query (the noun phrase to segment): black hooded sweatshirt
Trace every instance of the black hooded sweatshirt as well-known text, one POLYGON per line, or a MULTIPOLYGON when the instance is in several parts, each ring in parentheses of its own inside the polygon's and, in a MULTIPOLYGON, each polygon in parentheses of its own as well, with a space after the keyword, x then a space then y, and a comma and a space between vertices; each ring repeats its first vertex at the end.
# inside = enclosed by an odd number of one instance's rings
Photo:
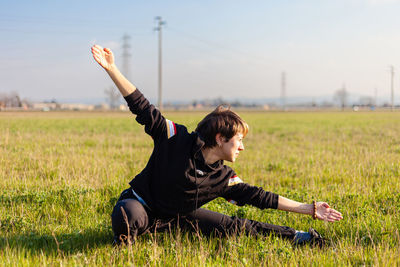
POLYGON ((241 206, 247 204, 263 209, 268 208, 278 208, 278 195, 270 192, 266 192, 261 188, 244 183, 229 166, 224 165, 222 159, 210 165, 205 163, 201 150, 204 142, 197 132, 188 133, 187 128, 164 118, 159 110, 146 99, 138 89, 125 98, 132 113, 137 115, 136 121, 145 126, 145 132, 153 138, 154 148, 146 167, 130 182, 132 188, 146 203, 156 215, 164 217, 172 217, 179 214, 183 215, 195 210, 210 201, 218 197, 222 197, 234 204, 241 206))

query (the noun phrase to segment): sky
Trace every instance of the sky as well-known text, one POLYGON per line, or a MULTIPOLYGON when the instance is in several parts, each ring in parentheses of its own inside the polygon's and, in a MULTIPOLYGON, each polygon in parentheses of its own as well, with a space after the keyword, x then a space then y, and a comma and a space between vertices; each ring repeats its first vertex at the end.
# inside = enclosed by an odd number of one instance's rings
POLYGON ((163 70, 163 100, 168 101, 187 101, 216 98, 231 99, 259 99, 280 97, 281 73, 286 72, 286 97, 311 97, 333 96, 334 92, 344 86, 351 95, 375 97, 375 91, 379 99, 390 101, 390 65, 395 67, 395 102, 400 102, 400 10, 400 0, 282 0, 238 1, 234 0, 172 1, 106 1, 48 0, 36 1, 0 0, 0 93, 16 92, 23 98, 37 101, 46 100, 89 102, 104 101, 106 89, 112 86, 112 81, 91 57, 90 48, 95 43, 112 49, 116 58, 116 64, 122 69, 122 38, 125 34, 130 36, 130 53, 128 77, 149 99, 156 101, 158 81, 158 34, 154 29, 156 25, 155 17, 160 15, 166 23, 162 28, 163 70))

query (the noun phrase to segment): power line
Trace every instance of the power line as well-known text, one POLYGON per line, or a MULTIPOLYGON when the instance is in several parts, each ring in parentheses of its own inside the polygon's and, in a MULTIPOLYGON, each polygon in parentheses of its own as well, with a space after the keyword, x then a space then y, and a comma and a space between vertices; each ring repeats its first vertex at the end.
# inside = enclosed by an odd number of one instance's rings
POLYGON ((39 34, 58 34, 62 35, 67 34, 79 34, 79 32, 63 31, 58 30, 50 31, 44 31, 41 29, 38 31, 30 29, 31 30, 24 30, 8 28, 0 28, 0 32, 8 32, 15 33, 30 34, 34 35, 39 34))
POLYGON ((221 50, 225 53, 229 52, 235 56, 239 55, 244 56, 247 60, 256 61, 257 61, 257 64, 262 64, 269 67, 272 67, 265 64, 269 60, 258 55, 256 56, 240 50, 227 46, 223 44, 205 40, 194 35, 177 29, 175 28, 168 27, 169 31, 171 31, 179 34, 186 38, 191 39, 196 41, 207 45, 215 49, 221 50))
MULTIPOLYGON (((70 26, 76 25, 80 27, 85 25, 92 26, 95 24, 96 26, 101 25, 101 28, 107 27, 110 28, 122 27, 126 27, 126 25, 123 21, 119 21, 120 24, 116 23, 117 21, 113 20, 86 19, 81 17, 48 17, 42 16, 38 17, 14 15, 13 16, 0 14, 0 21, 5 22, 12 22, 14 26, 16 22, 19 23, 28 23, 32 26, 32 23, 45 24, 49 26, 64 25, 72 25, 70 26)), ((145 25, 141 25, 135 24, 137 25, 129 25, 137 28, 141 28, 145 29, 146 27, 145 25)))
MULTIPOLYGON (((100 24, 102 33, 112 30, 114 33, 116 29, 126 28, 126 24, 116 23, 116 21, 98 20, 93 20, 87 19, 66 17, 62 18, 58 17, 47 17, 43 16, 39 17, 25 16, 20 16, 0 15, 0 21, 3 26, 0 31, 4 32, 8 32, 30 34, 74 34, 85 33, 88 31, 93 34, 93 26, 95 25, 97 29, 100 24)), ((134 32, 130 32, 130 35, 150 35, 152 31, 148 30, 136 31, 134 32)), ((146 25, 129 25, 137 29, 145 29, 146 25)))

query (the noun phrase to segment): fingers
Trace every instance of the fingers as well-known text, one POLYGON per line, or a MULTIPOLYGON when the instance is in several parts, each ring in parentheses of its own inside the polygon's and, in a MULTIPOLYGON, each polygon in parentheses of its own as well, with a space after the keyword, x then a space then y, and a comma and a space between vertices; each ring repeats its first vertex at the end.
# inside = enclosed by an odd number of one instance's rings
POLYGON ((342 214, 339 212, 333 209, 328 209, 327 212, 326 217, 326 221, 331 222, 338 221, 342 219, 343 219, 342 214))
POLYGON ((108 54, 112 54, 112 52, 110 48, 104 48, 98 45, 94 45, 91 47, 92 53, 95 52, 102 54, 104 52, 108 54))
POLYGON ((93 57, 97 63, 101 65, 104 69, 106 66, 106 62, 104 60, 104 53, 105 53, 102 47, 98 45, 93 45, 91 48, 91 50, 93 57))
POLYGON ((95 46, 97 45, 93 46, 92 45, 91 51, 94 57, 99 57, 101 54, 101 48, 100 50, 99 46, 95 46))
POLYGON ((336 216, 342 219, 343 218, 342 214, 338 211, 334 209, 330 209, 330 212, 336 216))
POLYGON ((101 46, 97 45, 93 45, 91 48, 92 52, 96 51, 97 52, 101 53, 102 50, 103 52, 103 48, 101 46))
POLYGON ((91 47, 96 48, 100 50, 103 50, 103 48, 99 45, 96 44, 91 47))
POLYGON ((95 45, 91 47, 92 54, 102 55, 103 53, 103 48, 101 46, 95 45))
POLYGON ((342 216, 340 215, 335 214, 331 214, 327 217, 330 219, 335 220, 333 221, 338 221, 342 219, 342 216))
POLYGON ((334 209, 330 208, 329 204, 322 202, 319 207, 321 208, 323 208, 318 211, 320 214, 320 219, 325 221, 332 222, 342 220, 343 218, 342 214, 334 209))
POLYGON ((95 60, 99 63, 101 63, 102 57, 99 51, 93 50, 92 49, 92 54, 95 60))

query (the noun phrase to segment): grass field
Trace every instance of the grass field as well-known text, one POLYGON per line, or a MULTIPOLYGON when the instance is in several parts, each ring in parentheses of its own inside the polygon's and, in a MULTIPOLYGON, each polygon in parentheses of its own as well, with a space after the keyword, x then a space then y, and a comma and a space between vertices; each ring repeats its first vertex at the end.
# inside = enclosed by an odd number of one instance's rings
MULTIPOLYGON (((310 202, 314 199, 328 202, 344 215, 343 221, 332 224, 313 220, 308 216, 273 210, 259 210, 250 206, 240 207, 234 206, 219 198, 205 206, 212 210, 275 224, 286 225, 302 230, 313 227, 332 241, 329 248, 293 247, 288 241, 272 236, 255 238, 244 235, 222 239, 177 231, 170 233, 159 233, 142 236, 130 247, 116 248, 111 245, 112 235, 110 223, 110 213, 121 191, 128 187, 128 183, 145 165, 152 149, 152 141, 129 113, 2 113, 0 115, 0 265, 32 265, 78 266, 89 265, 183 266, 338 265, 374 265, 391 266, 400 264, 400 113, 367 112, 363 113, 271 113, 239 112, 250 125, 250 133, 245 139, 245 149, 232 166, 243 180, 298 201, 310 202)), ((205 113, 178 113, 168 112, 165 116, 192 129, 205 113)))

